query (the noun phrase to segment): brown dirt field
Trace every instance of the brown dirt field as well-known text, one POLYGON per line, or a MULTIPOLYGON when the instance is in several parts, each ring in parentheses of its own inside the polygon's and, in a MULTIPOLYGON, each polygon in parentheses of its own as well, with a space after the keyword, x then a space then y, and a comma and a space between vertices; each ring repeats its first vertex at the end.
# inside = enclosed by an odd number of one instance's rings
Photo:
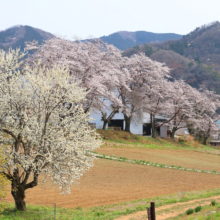
MULTIPOLYGON (((71 195, 61 195, 58 189, 56 187, 52 192, 50 188, 43 189, 39 186, 33 188, 26 191, 26 202, 30 204, 43 203, 55 203, 59 206, 69 208, 81 206, 82 207, 88 207, 112 204, 144 198, 150 198, 155 196, 166 195, 181 192, 219 188, 220 176, 211 174, 188 172, 170 169, 166 169, 146 166, 115 161, 102 159, 100 159, 95 161, 94 167, 82 177, 79 185, 75 185, 71 187, 71 195)), ((6 201, 10 200, 13 201, 9 192, 6 201)))
POLYGON ((118 157, 122 156, 127 158, 130 159, 136 159, 148 161, 152 162, 156 162, 160 164, 180 166, 187 168, 206 170, 210 171, 215 170, 220 172, 220 156, 206 153, 187 150, 177 149, 132 149, 120 148, 106 147, 102 147, 97 150, 98 153, 102 153, 108 155, 114 155, 118 157))

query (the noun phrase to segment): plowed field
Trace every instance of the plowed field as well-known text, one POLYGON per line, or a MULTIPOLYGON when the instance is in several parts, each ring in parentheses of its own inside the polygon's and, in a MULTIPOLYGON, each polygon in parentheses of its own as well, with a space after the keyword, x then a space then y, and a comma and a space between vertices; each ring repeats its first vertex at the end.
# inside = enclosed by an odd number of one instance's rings
POLYGON ((208 170, 210 171, 215 170, 220 172, 220 156, 212 154, 210 154, 202 152, 198 152, 189 150, 175 149, 132 149, 120 148, 106 147, 102 147, 97 150, 97 152, 102 153, 108 155, 114 155, 119 157, 121 156, 125 157, 129 159, 136 159, 148 161, 156 163, 164 164, 169 165, 181 166, 186 168, 190 168, 204 170, 208 170))
MULTIPOLYGON (((170 194, 186 191, 197 191, 205 189, 213 189, 219 187, 220 175, 207 174, 203 173, 198 173, 153 167, 114 161, 110 160, 100 159, 95 161, 95 166, 81 178, 79 185, 72 186, 71 191, 71 195, 61 195, 58 189, 56 186, 52 192, 50 188, 42 189, 40 185, 32 189, 27 190, 26 200, 28 204, 33 203, 55 203, 59 206, 68 208, 80 206, 83 207, 87 207, 111 204, 138 199, 170 194)), ((7 199, 13 201, 9 192, 7 199)), ((156 160, 161 163, 163 161, 156 160)))

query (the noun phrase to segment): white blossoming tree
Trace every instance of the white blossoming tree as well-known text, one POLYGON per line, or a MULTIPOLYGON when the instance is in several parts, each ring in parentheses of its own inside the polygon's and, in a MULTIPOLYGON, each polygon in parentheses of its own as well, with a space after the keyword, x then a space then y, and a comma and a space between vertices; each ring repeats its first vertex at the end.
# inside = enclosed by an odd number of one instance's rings
POLYGON ((70 76, 67 67, 52 66, 48 69, 42 67, 38 64, 34 67, 23 66, 22 73, 20 71, 22 63, 18 61, 23 55, 18 51, 11 50, 7 53, 0 51, 0 131, 6 135, 3 141, 5 162, 0 168, 0 172, 4 174, 11 182, 11 193, 15 201, 17 209, 22 211, 26 211, 25 198, 25 191, 38 185, 40 179, 48 180, 50 178, 55 183, 59 185, 63 193, 70 193, 70 186, 87 170, 92 166, 94 157, 90 152, 100 146, 101 141, 98 135, 88 126, 89 116, 80 108, 78 103, 84 102, 86 94, 85 90, 79 87, 70 76))

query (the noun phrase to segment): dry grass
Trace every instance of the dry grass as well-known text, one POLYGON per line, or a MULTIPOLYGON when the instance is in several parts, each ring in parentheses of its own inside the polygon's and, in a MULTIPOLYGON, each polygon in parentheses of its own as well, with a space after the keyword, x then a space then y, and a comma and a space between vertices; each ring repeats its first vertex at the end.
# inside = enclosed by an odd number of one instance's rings
MULTIPOLYGON (((140 146, 147 148, 163 148, 167 147, 172 148, 187 148, 200 149, 204 149, 208 147, 206 147, 197 141, 192 137, 188 135, 187 136, 183 138, 182 137, 180 138, 184 140, 182 141, 177 139, 163 138, 159 138, 154 139, 150 137, 147 137, 135 135, 128 132, 121 131, 103 130, 97 130, 97 131, 106 143, 121 144, 128 144, 130 145, 126 147, 133 148, 140 148, 140 146)), ((209 146, 209 150, 214 150, 216 149, 210 148, 209 146)))

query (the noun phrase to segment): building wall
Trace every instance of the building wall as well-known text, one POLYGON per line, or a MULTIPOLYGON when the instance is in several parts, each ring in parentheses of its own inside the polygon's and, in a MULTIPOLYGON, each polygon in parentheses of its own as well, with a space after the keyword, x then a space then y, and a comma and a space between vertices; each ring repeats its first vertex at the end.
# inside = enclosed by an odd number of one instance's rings
MULTIPOLYGON (((90 116, 91 120, 89 120, 93 123, 96 123, 96 128, 101 129, 103 125, 103 121, 101 119, 102 115, 91 111, 90 114, 90 116)), ((131 133, 141 135, 143 134, 143 124, 141 123, 136 123, 133 121, 132 120, 130 127, 131 133)), ((118 113, 111 119, 119 119, 124 120, 124 117, 122 113, 118 113)), ((125 120, 123 126, 125 129, 125 120)), ((108 129, 108 124, 107 127, 108 129)))
POLYGON ((168 136, 167 137, 168 126, 166 125, 162 125, 160 128, 160 136, 163 138, 167 138, 168 136))
MULTIPOLYGON (((146 123, 150 123, 150 114, 144 112, 142 122, 135 122, 133 121, 132 120, 130 129, 132 134, 144 135, 143 134, 143 124, 146 123)), ((103 125, 103 121, 100 119, 102 118, 101 114, 94 112, 91 111, 90 114, 91 121, 92 123, 96 123, 96 127, 97 129, 101 129, 103 125)), ((166 138, 167 136, 167 132, 168 126, 166 125, 162 125, 160 129, 160 136, 166 138)), ((124 120, 124 117, 122 113, 118 113, 111 119, 117 119, 124 120)), ((158 119, 164 119, 163 117, 157 116, 158 119)), ((123 127, 125 128, 125 120, 123 123, 123 127)), ((105 128, 108 128, 108 124, 107 127, 105 128)))
MULTIPOLYGON (((138 122, 131 121, 130 129, 131 133, 139 135, 143 135, 143 124, 146 123, 150 123, 150 115, 144 112, 142 121, 138 122)), ((97 129, 101 129, 103 125, 103 121, 101 119, 101 114, 97 113, 91 111, 90 114, 91 121, 92 123, 96 123, 96 127, 97 129)), ((167 127, 168 126, 164 125, 160 127, 161 132, 160 133, 161 137, 167 137, 167 127)), ((123 115, 122 113, 118 113, 111 119, 117 119, 124 120, 124 116, 123 115)), ((125 130, 125 120, 123 123, 123 126, 125 130)), ((156 118, 163 119, 162 117, 158 117, 156 118)), ((108 129, 108 124, 107 127, 108 129)))
POLYGON ((183 128, 178 129, 175 133, 175 135, 185 135, 185 130, 187 129, 183 128))

